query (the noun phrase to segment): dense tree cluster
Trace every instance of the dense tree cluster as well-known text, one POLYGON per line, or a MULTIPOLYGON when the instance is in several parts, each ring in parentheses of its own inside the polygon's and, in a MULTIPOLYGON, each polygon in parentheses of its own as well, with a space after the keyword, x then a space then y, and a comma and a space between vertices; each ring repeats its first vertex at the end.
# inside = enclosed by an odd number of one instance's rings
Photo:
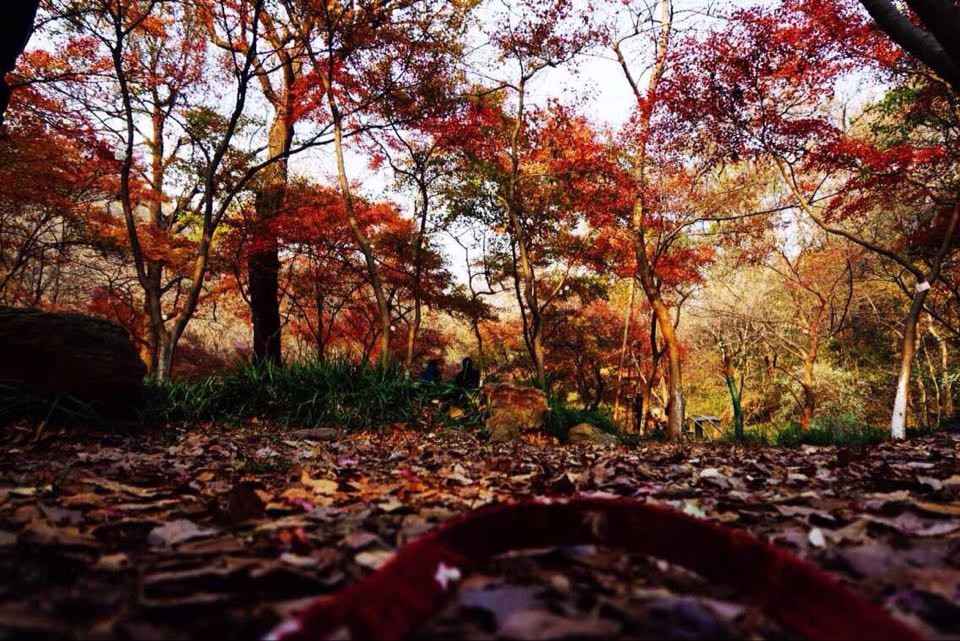
POLYGON ((129 330, 151 372, 160 379, 214 370, 239 357, 272 363, 330 357, 398 363, 414 376, 429 358, 454 363, 469 352, 488 378, 527 380, 592 408, 607 408, 627 430, 662 428, 676 439, 692 414, 716 415, 740 436, 749 425, 889 423, 894 437, 953 418, 960 321, 960 143, 960 80, 956 4, 950 1, 784 0, 705 11, 683 0, 499 0, 42 0, 31 44, 7 79, 13 91, 0 139, 0 304, 81 311, 118 320, 129 330), (622 126, 611 126, 590 109, 590 95, 547 91, 557 78, 600 60, 632 104, 622 126))

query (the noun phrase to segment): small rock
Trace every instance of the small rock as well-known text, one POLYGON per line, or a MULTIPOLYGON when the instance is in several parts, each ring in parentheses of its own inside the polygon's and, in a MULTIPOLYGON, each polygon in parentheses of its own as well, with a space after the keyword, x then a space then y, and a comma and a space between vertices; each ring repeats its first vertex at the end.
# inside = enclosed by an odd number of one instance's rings
POLYGON ((568 434, 568 439, 571 444, 589 444, 611 446, 619 444, 619 441, 616 436, 605 432, 587 423, 583 423, 572 428, 568 434))

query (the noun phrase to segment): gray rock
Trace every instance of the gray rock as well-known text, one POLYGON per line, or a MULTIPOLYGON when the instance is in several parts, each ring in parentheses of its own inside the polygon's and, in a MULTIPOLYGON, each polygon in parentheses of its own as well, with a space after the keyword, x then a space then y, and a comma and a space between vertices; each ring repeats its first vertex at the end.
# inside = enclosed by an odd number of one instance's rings
POLYGON ((94 406, 99 411, 112 412, 136 407, 142 400, 142 380, 147 370, 125 329, 115 322, 73 313, 56 313, 30 309, 0 307, 0 381, 50 396, 67 395, 94 406))
POLYGON ((571 444, 590 444, 610 446, 619 444, 619 439, 612 434, 603 431, 590 424, 584 423, 576 426, 571 429, 568 434, 568 439, 571 444))

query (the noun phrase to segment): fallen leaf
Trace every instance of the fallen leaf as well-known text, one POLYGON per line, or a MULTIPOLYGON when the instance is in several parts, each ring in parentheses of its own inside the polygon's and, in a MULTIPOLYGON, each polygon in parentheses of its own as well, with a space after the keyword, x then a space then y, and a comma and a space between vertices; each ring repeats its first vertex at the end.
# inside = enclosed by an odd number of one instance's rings
POLYGON ((164 524, 151 530, 147 539, 149 544, 156 546, 160 545, 171 546, 194 539, 206 537, 216 534, 215 530, 201 528, 191 521, 186 519, 179 519, 164 524))
POLYGON ((808 534, 808 540, 811 545, 818 548, 823 548, 826 544, 826 540, 823 531, 819 528, 812 528, 808 534))
POLYGON ((373 550, 361 552, 354 557, 355 562, 363 567, 374 570, 377 570, 388 562, 394 556, 394 552, 385 550, 373 550))
POLYGON ((936 515, 960 517, 960 503, 940 504, 942 503, 922 502, 913 502, 913 506, 923 512, 936 515))
POLYGON ((324 495, 331 495, 335 494, 339 486, 338 482, 327 479, 313 479, 305 469, 302 471, 300 480, 303 485, 310 488, 315 494, 324 495))

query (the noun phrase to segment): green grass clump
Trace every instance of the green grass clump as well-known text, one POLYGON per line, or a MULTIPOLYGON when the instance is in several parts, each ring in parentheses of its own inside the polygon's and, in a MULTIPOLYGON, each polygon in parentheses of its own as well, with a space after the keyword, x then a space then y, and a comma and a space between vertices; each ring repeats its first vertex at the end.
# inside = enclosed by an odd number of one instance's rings
POLYGON ((827 417, 815 421, 810 429, 805 431, 797 424, 791 424, 776 432, 774 441, 777 446, 790 448, 802 445, 829 446, 858 446, 875 444, 885 441, 888 435, 885 431, 868 426, 847 417, 827 417))
POLYGON ((733 443, 750 447, 766 447, 770 445, 771 439, 767 431, 760 429, 745 429, 742 438, 737 438, 733 431, 726 431, 721 439, 724 442, 733 443))
POLYGON ((190 382, 175 381, 162 383, 152 381, 147 384, 147 416, 149 421, 163 423, 183 423, 223 421, 240 423, 254 418, 271 421, 281 426, 313 427, 334 427, 352 429, 382 426, 413 421, 422 407, 438 396, 450 392, 441 385, 424 384, 410 378, 397 366, 386 367, 342 360, 296 362, 287 366, 263 365, 243 365, 225 373, 190 382))

